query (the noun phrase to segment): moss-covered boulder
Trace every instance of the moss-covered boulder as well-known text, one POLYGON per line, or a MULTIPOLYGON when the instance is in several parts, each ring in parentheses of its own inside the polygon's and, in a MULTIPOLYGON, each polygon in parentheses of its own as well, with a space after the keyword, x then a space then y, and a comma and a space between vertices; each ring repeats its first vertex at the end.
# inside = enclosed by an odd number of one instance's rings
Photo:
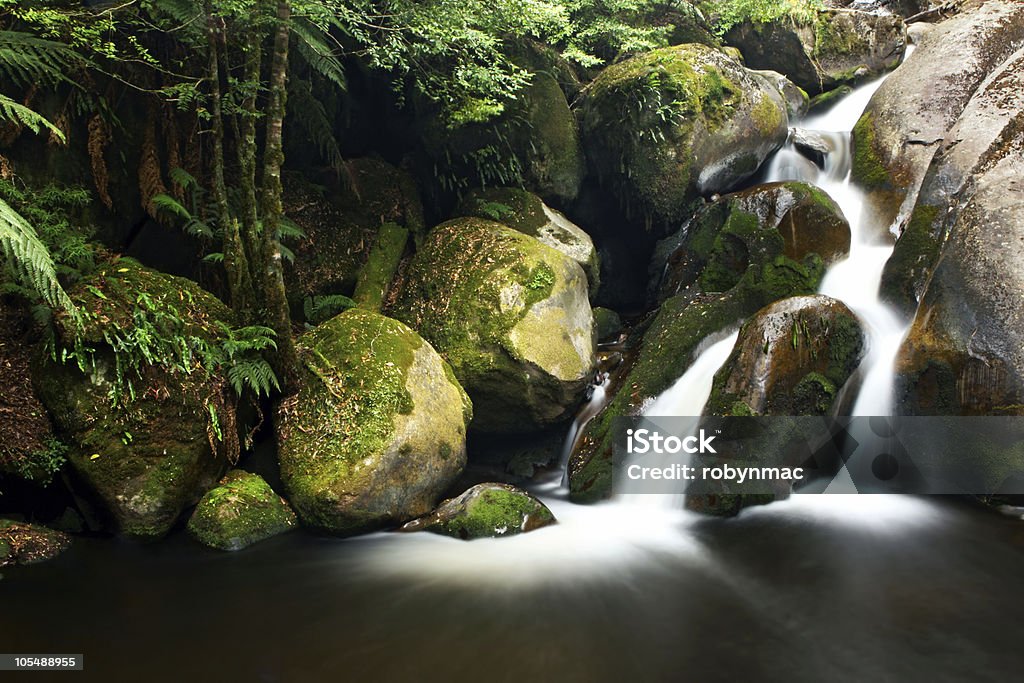
POLYGON ((788 15, 769 22, 745 21, 730 29, 725 36, 726 42, 740 49, 749 68, 778 70, 812 96, 832 89, 845 83, 890 69, 899 63, 906 45, 906 31, 902 18, 890 15, 847 10, 830 9, 801 16, 788 15))
POLYGON ((881 294, 909 318, 913 315, 923 295, 933 268, 962 208, 975 190, 975 181, 1005 155, 1014 153, 1007 143, 1018 135, 1024 103, 1024 51, 1018 51, 991 74, 973 95, 957 121, 946 134, 926 172, 914 207, 883 273, 881 294))
POLYGON ((788 132, 787 106, 777 87, 768 79, 749 70, 723 52, 700 44, 687 44, 653 51, 607 67, 588 88, 579 107, 588 159, 600 184, 618 198, 627 212, 662 234, 679 226, 700 196, 728 190, 754 174, 766 157, 784 143, 788 132))
POLYGON ((188 522, 187 529, 196 540, 210 547, 227 551, 236 551, 296 527, 298 523, 295 514, 284 500, 259 476, 242 470, 233 470, 226 475, 217 486, 206 493, 196 507, 188 522))
POLYGON ((404 525, 401 531, 427 531, 465 540, 510 536, 528 532, 555 523, 555 517, 545 505, 527 492, 510 485, 495 483, 482 483, 474 486, 455 498, 445 500, 432 514, 404 525))
POLYGON ((589 235, 560 212, 549 207, 537 196, 524 190, 513 188, 475 189, 467 194, 456 213, 460 216, 472 216, 496 221, 530 236, 561 252, 578 263, 586 273, 591 294, 595 294, 600 286, 600 264, 597 251, 589 235))
POLYGON ((742 328, 732 354, 717 374, 706 412, 715 415, 827 415, 832 407, 838 393, 859 365, 865 350, 865 338, 860 322, 852 311, 841 302, 822 295, 789 298, 773 303, 755 314, 742 328))
MULTIPOLYGON (((722 197, 701 209, 682 229, 659 244, 652 266, 651 290, 658 302, 685 291, 723 292, 738 284, 751 267, 761 267, 781 257, 815 270, 840 259, 848 253, 851 239, 850 227, 837 204, 824 192, 809 184, 799 182, 768 183, 722 197)), ((770 285, 766 279, 761 285, 770 285)))
POLYGON ((810 294, 816 290, 824 272, 819 259, 811 268, 783 256, 761 265, 749 267, 740 282, 725 293, 679 294, 664 301, 644 335, 637 359, 614 396, 600 413, 587 424, 569 460, 570 498, 575 502, 593 502, 607 497, 611 493, 614 422, 617 417, 637 415, 680 377, 694 361, 708 338, 739 325, 749 316, 772 301, 792 296, 810 294))
POLYGON ((434 228, 411 264, 389 314, 413 327, 449 361, 459 381, 472 399, 475 413, 473 429, 491 432, 523 432, 569 418, 594 368, 593 323, 585 274, 577 262, 534 238, 495 222, 476 218, 460 218, 434 228))
POLYGON ((346 161, 346 172, 341 179, 333 176, 324 177, 322 185, 317 185, 298 175, 285 175, 285 214, 301 229, 303 236, 284 240, 294 253, 294 260, 285 264, 285 279, 294 314, 301 316, 305 298, 335 295, 352 295, 360 275, 381 239, 382 226, 390 225, 393 232, 384 234, 383 241, 393 239, 394 228, 405 229, 415 240, 422 236, 425 227, 422 204, 415 183, 410 175, 381 160, 369 158, 346 161))
POLYGON ((33 564, 51 559, 59 555, 71 545, 71 537, 64 533, 38 525, 18 522, 6 519, 0 519, 0 567, 16 564, 23 565, 33 564))
POLYGON ((935 152, 982 82, 1024 45, 1024 4, 1005 0, 966 3, 962 13, 944 22, 923 36, 919 45, 907 61, 879 87, 853 131, 853 158, 852 179, 866 190, 865 218, 880 226, 888 226, 899 217, 902 222, 911 216, 922 180, 935 152))
POLYGON ((59 342, 73 356, 61 363, 44 353, 33 366, 33 384, 68 449, 67 456, 78 478, 105 505, 120 532, 133 537, 156 538, 168 532, 184 508, 193 504, 223 474, 229 457, 237 456, 234 397, 226 380, 207 371, 200 363, 204 348, 215 348, 224 338, 223 324, 231 324, 233 315, 220 301, 193 282, 147 269, 128 258, 110 260, 69 292, 82 314, 81 345, 75 347, 75 324, 64 316, 57 319, 59 342))
POLYGON ((472 415, 472 405, 442 357, 416 333, 398 321, 360 309, 351 309, 307 332, 297 340, 303 368, 299 392, 281 402, 276 412, 279 463, 288 497, 304 525, 332 534, 350 535, 398 524, 428 513, 464 468, 466 427, 472 415))
POLYGON ((781 94, 786 103, 789 121, 800 119, 808 112, 810 104, 810 97, 804 89, 794 83, 783 74, 773 70, 757 70, 756 73, 772 83, 781 94))
POLYGON ((613 310, 605 308, 598 307, 593 309, 595 332, 595 339, 599 342, 606 342, 614 339, 623 331, 623 324, 621 318, 618 313, 613 310))

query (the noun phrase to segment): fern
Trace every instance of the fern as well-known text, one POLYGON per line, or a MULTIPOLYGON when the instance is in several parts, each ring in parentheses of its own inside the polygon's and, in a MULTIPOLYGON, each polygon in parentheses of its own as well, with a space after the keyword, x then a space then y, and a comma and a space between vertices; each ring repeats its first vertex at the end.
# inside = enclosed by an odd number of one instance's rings
POLYGON ((27 33, 15 31, 0 31, 0 74, 4 79, 20 87, 42 84, 53 85, 63 82, 71 82, 67 77, 68 73, 86 64, 85 60, 69 46, 59 42, 42 39, 27 33))
POLYGON ((62 143, 67 142, 64 133, 56 126, 41 115, 26 106, 15 101, 0 93, 0 120, 14 123, 27 128, 36 134, 45 129, 51 133, 62 143))
POLYGON ((347 81, 343 65, 328 43, 328 39, 324 31, 307 20, 297 19, 292 25, 292 31, 296 38, 297 51, 312 70, 330 82, 342 91, 347 91, 347 81))
POLYGON ((189 234, 194 236, 212 239, 215 235, 214 230, 205 222, 197 218, 182 204, 168 194, 161 193, 153 196, 151 200, 152 204, 158 213, 168 214, 182 222, 182 228, 189 234))
POLYGON ((344 161, 335 134, 333 125, 322 102, 313 92, 312 84, 305 80, 295 80, 289 87, 289 97, 292 103, 289 112, 293 120, 305 133, 316 148, 321 157, 340 175, 344 167, 344 161))
POLYGON ((62 309, 76 317, 77 310, 58 280, 50 252, 38 237, 34 228, 4 200, 0 199, 0 250, 17 280, 32 289, 51 307, 62 309))
POLYGON ((344 311, 357 306, 356 302, 346 296, 338 294, 334 295, 316 296, 307 297, 304 301, 304 314, 307 322, 314 325, 325 321, 344 311))

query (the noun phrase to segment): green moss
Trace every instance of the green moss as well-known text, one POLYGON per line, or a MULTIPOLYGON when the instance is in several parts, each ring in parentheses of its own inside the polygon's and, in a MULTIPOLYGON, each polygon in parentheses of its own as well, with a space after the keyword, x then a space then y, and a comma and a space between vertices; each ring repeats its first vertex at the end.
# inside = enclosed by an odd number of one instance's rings
POLYGON ((769 137, 782 126, 784 125, 783 112, 776 105, 769 96, 762 93, 751 112, 751 116, 758 131, 764 136, 769 137))
POLYGON ((554 522, 554 517, 548 509, 529 496, 521 492, 501 487, 490 487, 470 500, 464 513, 454 516, 442 524, 444 533, 458 538, 467 539, 497 537, 521 533, 527 525, 534 528, 554 522))
POLYGON ((796 412, 802 415, 827 415, 834 402, 837 392, 836 385, 827 377, 819 373, 812 372, 805 375, 795 387, 793 391, 793 400, 796 412))
POLYGON ((864 114, 858 121, 853 130, 852 141, 853 151, 852 178, 863 187, 869 190, 892 188, 892 178, 886 166, 878 155, 876 147, 877 143, 873 116, 870 112, 864 114))
MULTIPOLYGON (((292 428, 291 419, 281 430, 291 452, 306 456, 282 461, 282 468, 288 467, 290 488, 306 492, 327 491, 336 477, 372 477, 372 470, 357 467, 362 460, 384 449, 393 437, 395 415, 412 412, 412 399, 406 387, 406 374, 423 340, 399 322, 357 309, 351 309, 304 334, 296 343, 307 375, 296 401, 312 413, 301 417, 305 429, 292 428)), ((318 519, 304 511, 314 525, 329 526, 329 518, 318 519)), ((317 498, 307 493, 303 497, 317 498)))
POLYGON ((817 15, 814 22, 815 35, 814 56, 819 58, 866 53, 870 48, 870 44, 867 38, 853 30, 853 25, 848 23, 835 21, 835 15, 831 13, 822 13, 817 15))
POLYGON ((880 293, 886 301, 893 304, 906 314, 912 315, 917 306, 917 297, 932 267, 937 263, 941 248, 940 240, 936 224, 941 215, 940 207, 927 205, 919 202, 915 207, 907 225, 897 242, 892 254, 885 266, 880 293))
POLYGON ((201 543, 214 548, 231 551, 239 550, 257 542, 291 529, 297 525, 296 517, 284 500, 279 497, 261 477, 247 472, 236 470, 228 473, 217 487, 213 488, 203 496, 188 523, 188 531, 201 543))
POLYGON ((359 274, 352 299, 361 307, 369 311, 379 312, 404 253, 409 235, 409 230, 397 224, 388 222, 381 226, 376 242, 359 274))

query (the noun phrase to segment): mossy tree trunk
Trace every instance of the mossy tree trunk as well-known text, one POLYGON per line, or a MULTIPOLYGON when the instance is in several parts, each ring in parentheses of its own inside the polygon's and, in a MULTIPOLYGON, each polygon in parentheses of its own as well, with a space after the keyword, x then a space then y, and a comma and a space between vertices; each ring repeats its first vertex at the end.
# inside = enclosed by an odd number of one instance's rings
POLYGON ((268 325, 276 331, 278 348, 277 369, 280 381, 286 393, 296 386, 298 362, 294 342, 291 333, 291 322, 284 281, 281 246, 279 240, 279 231, 283 216, 281 170, 284 158, 282 141, 287 92, 286 87, 289 53, 291 10, 290 0, 277 0, 277 11, 273 49, 270 67, 270 98, 266 113, 261 205, 262 215, 261 245, 262 250, 260 286, 268 325))

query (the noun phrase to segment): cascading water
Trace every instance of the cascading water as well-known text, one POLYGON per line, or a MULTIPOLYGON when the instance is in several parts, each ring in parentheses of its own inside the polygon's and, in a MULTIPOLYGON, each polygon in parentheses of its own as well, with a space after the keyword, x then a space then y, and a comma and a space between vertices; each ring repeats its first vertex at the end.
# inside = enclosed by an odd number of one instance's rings
MULTIPOLYGON (((601 504, 582 506, 568 503, 566 483, 561 472, 538 479, 530 489, 551 508, 560 523, 509 539, 482 539, 467 543, 429 534, 393 535, 364 556, 367 570, 377 575, 382 572, 490 585, 510 586, 560 580, 575 581, 592 572, 605 576, 635 562, 668 553, 688 562, 704 563, 705 554, 693 536, 682 531, 697 515, 681 510, 680 495, 621 495, 601 504), (567 565, 573 565, 572 573, 563 573, 567 565)), ((852 227, 850 256, 828 269, 819 292, 843 301, 863 320, 868 335, 869 351, 861 366, 862 385, 851 414, 858 416, 887 415, 891 413, 893 364, 907 325, 880 300, 878 291, 883 268, 892 251, 894 242, 886 226, 868 225, 862 214, 863 194, 850 181, 850 132, 883 78, 859 87, 824 114, 801 121, 801 128, 814 131, 829 147, 822 169, 799 153, 792 141, 776 154, 767 170, 765 181, 799 180, 817 185, 837 202, 852 227)), ((867 516, 865 496, 797 495, 749 514, 825 519, 845 524, 865 524, 877 531, 917 524, 936 517, 933 508, 920 500, 876 495, 867 516)), ((739 334, 734 330, 724 330, 705 341, 705 347, 687 370, 671 387, 644 408, 644 417, 700 415, 711 392, 714 376, 727 359, 739 334)), ((604 403, 608 379, 603 377, 567 434, 566 449, 571 449, 584 425, 604 403)), ((383 534, 369 537, 381 542, 383 534)))

